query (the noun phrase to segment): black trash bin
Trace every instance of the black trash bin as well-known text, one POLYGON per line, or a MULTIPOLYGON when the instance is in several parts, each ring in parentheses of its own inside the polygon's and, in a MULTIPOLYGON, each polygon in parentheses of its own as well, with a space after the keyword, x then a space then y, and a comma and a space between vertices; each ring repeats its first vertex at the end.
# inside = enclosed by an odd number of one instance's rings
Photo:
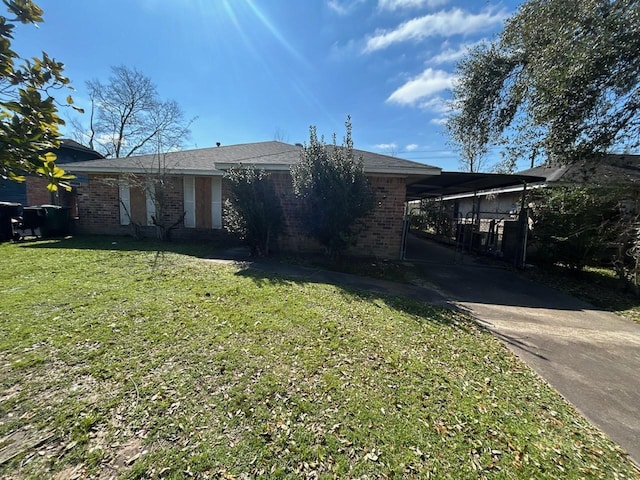
POLYGON ((6 202, 0 202, 0 241, 9 241, 15 238, 15 233, 13 229, 13 224, 12 219, 20 217, 22 212, 22 206, 20 203, 6 202))
POLYGON ((36 236, 42 236, 42 231, 44 227, 46 219, 45 217, 46 213, 44 208, 35 206, 24 207, 22 214, 23 219, 22 223, 23 235, 25 231, 30 231, 31 235, 36 236))
POLYGON ((54 205, 41 205, 40 207, 45 211, 45 219, 44 224, 41 228, 42 237, 51 237, 68 235, 70 232, 71 221, 70 214, 70 208, 54 205))

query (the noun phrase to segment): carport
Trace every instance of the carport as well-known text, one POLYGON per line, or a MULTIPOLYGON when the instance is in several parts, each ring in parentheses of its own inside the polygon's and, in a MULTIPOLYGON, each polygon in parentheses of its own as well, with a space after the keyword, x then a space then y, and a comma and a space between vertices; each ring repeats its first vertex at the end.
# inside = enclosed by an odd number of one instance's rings
POLYGON ((420 235, 455 247, 456 257, 467 252, 483 253, 502 258, 517 267, 521 267, 525 264, 528 229, 528 221, 526 197, 530 188, 543 186, 546 178, 538 176, 510 174, 443 172, 438 176, 426 177, 415 183, 407 186, 408 219, 403 252, 403 258, 409 259, 416 256, 424 258, 424 252, 412 252, 406 236, 412 231, 420 235), (518 199, 509 210, 491 212, 482 210, 482 199, 499 197, 506 194, 512 199, 518 199), (426 223, 417 228, 416 216, 429 217, 426 223), (467 212, 463 213, 459 207, 462 202, 468 206, 467 212))

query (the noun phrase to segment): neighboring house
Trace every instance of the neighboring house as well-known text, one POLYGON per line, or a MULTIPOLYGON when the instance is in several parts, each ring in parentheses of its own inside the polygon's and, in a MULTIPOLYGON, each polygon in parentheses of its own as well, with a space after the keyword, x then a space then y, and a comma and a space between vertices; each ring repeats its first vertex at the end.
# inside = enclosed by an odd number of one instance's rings
MULTIPOLYGON (((6 180, 0 180, 0 201, 21 203, 23 205, 55 204, 65 199, 64 198, 52 196, 46 188, 46 182, 43 180, 39 182, 32 177, 29 182, 17 182, 6 180)), ((70 139, 62 139, 59 148, 50 150, 57 155, 56 164, 61 165, 77 162, 105 158, 100 154, 70 139)))
MULTIPOLYGON (((465 238, 474 249, 487 251, 501 255, 510 256, 517 253, 523 243, 521 236, 523 231, 517 222, 522 205, 529 205, 532 191, 542 188, 584 184, 606 188, 640 187, 640 155, 615 155, 611 154, 594 161, 584 161, 566 165, 551 165, 541 166, 519 172, 515 176, 534 178, 539 177, 538 181, 530 181, 501 188, 469 189, 441 197, 443 211, 448 211, 453 223, 460 225, 469 225, 473 233, 465 238)), ((460 232, 468 227, 459 227, 456 231, 460 232)))
MULTIPOLYGON (((610 188, 631 187, 640 187, 640 155, 619 155, 609 154, 595 161, 584 161, 566 165, 545 165, 518 172, 517 175, 541 177, 545 180, 529 184, 525 187, 531 191, 540 188, 547 188, 555 186, 589 185, 610 188)), ((448 201, 456 201, 460 217, 471 217, 476 211, 480 219, 505 219, 513 217, 519 212, 522 202, 523 184, 514 187, 487 190, 476 192, 471 191, 443 198, 448 201)))
MULTIPOLYGON (((82 181, 78 187, 78 217, 75 232, 93 234, 129 234, 132 224, 142 227, 142 234, 154 235, 153 218, 157 213, 152 188, 143 188, 144 182, 158 173, 163 176, 164 220, 166 224, 178 223, 171 236, 184 239, 216 238, 224 227, 223 204, 230 195, 230 185, 224 177, 225 170, 238 165, 254 166, 271 173, 285 214, 285 232, 278 241, 281 250, 298 251, 315 251, 320 247, 303 235, 289 171, 290 166, 300 161, 301 146, 271 141, 166 153, 162 155, 146 155, 127 158, 96 160, 74 164, 70 170, 82 181)), ((400 258, 402 247, 407 186, 427 177, 440 174, 440 168, 389 156, 356 150, 355 155, 363 158, 365 172, 376 195, 377 204, 373 212, 366 217, 366 227, 359 237, 357 247, 351 253, 389 258, 400 258)))

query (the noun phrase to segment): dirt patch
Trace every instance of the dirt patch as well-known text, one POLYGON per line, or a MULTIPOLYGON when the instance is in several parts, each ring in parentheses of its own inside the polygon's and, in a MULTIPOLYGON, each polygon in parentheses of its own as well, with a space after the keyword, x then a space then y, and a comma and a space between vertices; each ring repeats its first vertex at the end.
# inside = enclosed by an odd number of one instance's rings
POLYGON ((141 456, 147 453, 142 444, 142 439, 135 438, 117 447, 113 446, 115 452, 112 458, 108 463, 104 463, 101 467, 101 471, 99 477, 100 480, 105 480, 117 477, 120 471, 129 467, 141 456))

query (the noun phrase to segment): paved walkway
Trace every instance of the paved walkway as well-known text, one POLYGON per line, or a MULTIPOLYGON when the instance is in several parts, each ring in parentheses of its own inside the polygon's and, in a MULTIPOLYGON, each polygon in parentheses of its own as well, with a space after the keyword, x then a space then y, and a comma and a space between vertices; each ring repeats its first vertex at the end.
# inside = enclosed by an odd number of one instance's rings
POLYGON ((527 280, 512 271, 476 261, 470 256, 457 254, 450 248, 409 236, 407 248, 407 259, 421 269, 426 282, 424 288, 314 269, 267 262, 252 263, 251 267, 288 277, 350 286, 380 293, 405 296, 441 306, 454 305, 468 311, 588 418, 625 449, 636 463, 640 466, 640 325, 611 313, 598 310, 589 304, 527 280))

